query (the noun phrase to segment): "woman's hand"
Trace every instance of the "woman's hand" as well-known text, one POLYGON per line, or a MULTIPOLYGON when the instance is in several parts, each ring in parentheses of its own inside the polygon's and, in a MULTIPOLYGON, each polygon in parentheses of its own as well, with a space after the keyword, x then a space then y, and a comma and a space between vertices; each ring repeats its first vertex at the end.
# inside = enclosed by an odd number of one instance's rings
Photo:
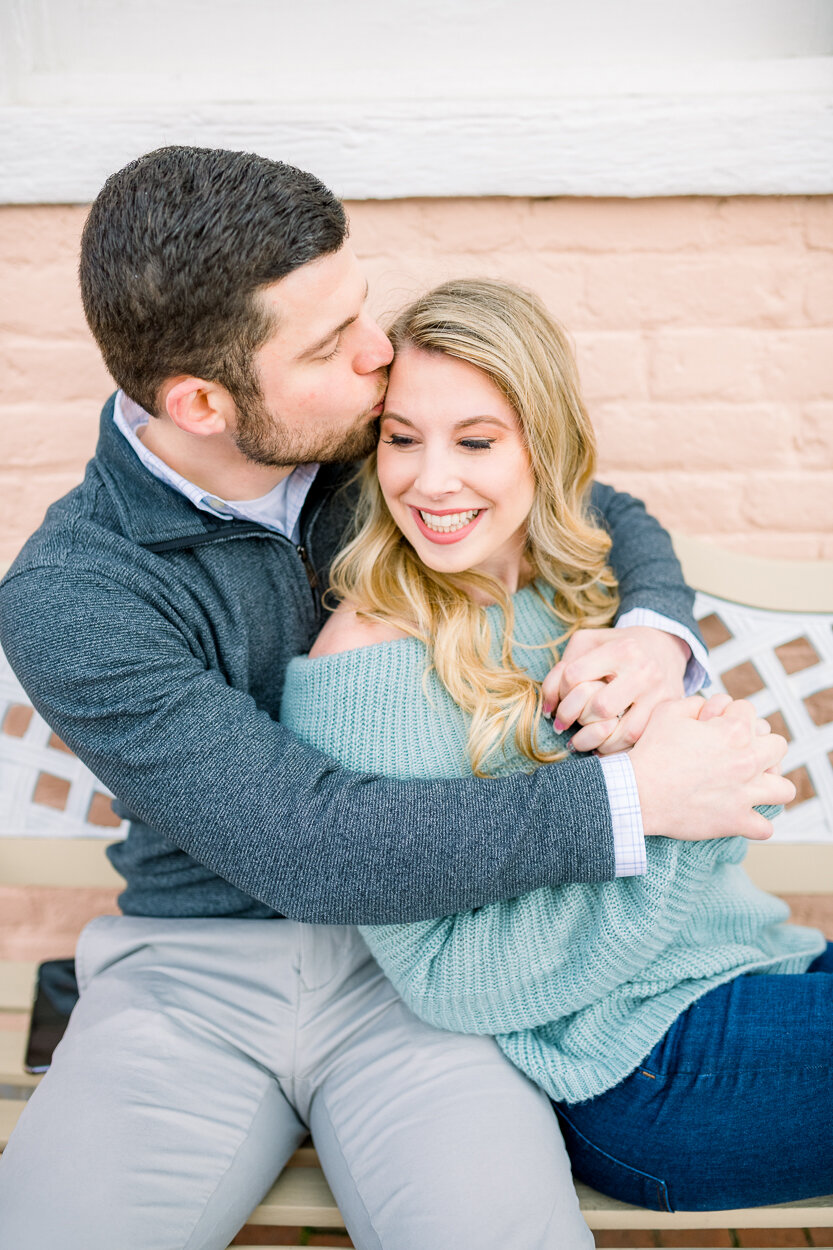
POLYGON ((646 627, 577 630, 570 639, 560 660, 545 678, 542 690, 545 711, 553 710, 554 724, 559 731, 577 722, 582 726, 571 739, 577 751, 597 751, 602 755, 629 749, 639 740, 654 709, 661 703, 684 695, 683 679, 690 652, 686 642, 664 631, 646 627))

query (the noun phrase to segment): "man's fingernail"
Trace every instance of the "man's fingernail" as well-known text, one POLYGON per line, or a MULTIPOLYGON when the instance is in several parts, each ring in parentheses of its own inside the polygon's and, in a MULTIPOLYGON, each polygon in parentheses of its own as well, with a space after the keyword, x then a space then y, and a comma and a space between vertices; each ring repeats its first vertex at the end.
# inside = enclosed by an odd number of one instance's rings
POLYGON ((563 733, 567 727, 567 726, 563 724, 557 718, 553 720, 553 727, 557 733, 563 733))

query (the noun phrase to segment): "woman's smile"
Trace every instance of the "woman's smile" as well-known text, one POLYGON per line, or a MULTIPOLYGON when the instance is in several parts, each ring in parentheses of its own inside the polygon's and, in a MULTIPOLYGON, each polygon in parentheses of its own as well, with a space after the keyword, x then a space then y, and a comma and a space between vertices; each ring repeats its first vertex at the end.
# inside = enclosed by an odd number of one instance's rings
POLYGON ((466 510, 448 510, 441 512, 424 510, 411 505, 411 511, 418 527, 430 541, 441 544, 456 543, 469 535, 485 511, 482 507, 466 510))

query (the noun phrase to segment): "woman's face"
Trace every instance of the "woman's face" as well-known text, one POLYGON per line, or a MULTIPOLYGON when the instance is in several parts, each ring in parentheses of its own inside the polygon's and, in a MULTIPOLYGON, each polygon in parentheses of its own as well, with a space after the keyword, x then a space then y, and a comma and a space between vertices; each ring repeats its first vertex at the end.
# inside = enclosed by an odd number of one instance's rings
POLYGON ((487 375, 472 365, 448 356, 409 348, 397 355, 391 368, 378 449, 378 475, 381 488, 393 518, 426 566, 440 572, 483 571, 499 578, 511 593, 517 588, 526 535, 526 523, 534 498, 535 482, 515 411, 487 375))

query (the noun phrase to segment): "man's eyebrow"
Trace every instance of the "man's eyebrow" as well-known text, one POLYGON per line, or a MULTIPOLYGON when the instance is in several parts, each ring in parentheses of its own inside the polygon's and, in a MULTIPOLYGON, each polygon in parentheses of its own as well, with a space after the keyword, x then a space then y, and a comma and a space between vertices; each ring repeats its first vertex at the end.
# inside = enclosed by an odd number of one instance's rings
MULTIPOLYGON (((302 360, 314 356, 324 348, 330 341, 358 319, 360 311, 347 318, 337 326, 328 331, 325 335, 309 347, 305 349, 298 355, 297 359, 302 360)), ((366 281, 364 293, 361 302, 362 306, 368 297, 369 285, 366 281)))
MULTIPOLYGON (((470 427, 475 425, 488 424, 496 425, 503 429, 511 428, 505 421, 497 417, 484 414, 463 419, 455 423, 453 428, 456 430, 470 427)), ((415 428, 415 423, 395 412, 385 411, 383 415, 383 420, 390 419, 411 428, 415 428)))

